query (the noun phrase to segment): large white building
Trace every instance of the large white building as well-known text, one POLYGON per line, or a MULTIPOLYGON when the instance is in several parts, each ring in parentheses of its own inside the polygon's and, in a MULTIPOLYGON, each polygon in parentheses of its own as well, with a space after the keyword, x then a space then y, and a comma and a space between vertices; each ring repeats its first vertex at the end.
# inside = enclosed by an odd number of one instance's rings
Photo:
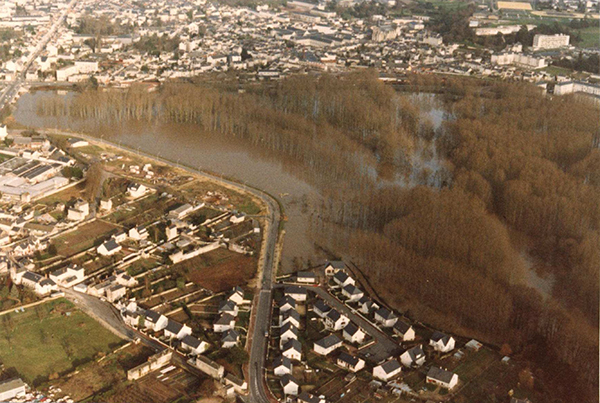
POLYGON ((562 47, 565 47, 569 45, 570 37, 569 35, 559 34, 553 35, 549 35, 535 34, 533 42, 533 50, 550 49, 554 49, 562 47))
POLYGON ((547 67, 547 60, 541 57, 538 57, 531 55, 522 54, 509 52, 510 53, 503 53, 492 55, 491 62, 498 65, 514 65, 534 69, 538 69, 542 68, 547 67))

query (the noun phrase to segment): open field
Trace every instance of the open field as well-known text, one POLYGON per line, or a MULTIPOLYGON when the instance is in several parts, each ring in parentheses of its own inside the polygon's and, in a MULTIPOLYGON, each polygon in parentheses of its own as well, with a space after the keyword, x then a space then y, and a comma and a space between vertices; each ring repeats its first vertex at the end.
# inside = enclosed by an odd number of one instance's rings
POLYGON ((124 382, 126 378, 126 371, 146 361, 149 356, 153 354, 152 350, 140 344, 132 344, 122 350, 108 356, 100 362, 94 361, 87 364, 78 369, 78 373, 74 376, 63 377, 56 381, 52 386, 59 387, 64 395, 68 395, 76 401, 80 401, 89 397, 101 391, 111 387, 118 382, 124 382))
POLYGON ((579 47, 584 48, 600 48, 600 26, 597 24, 594 26, 579 30, 582 40, 582 42, 578 44, 579 47))
POLYGON ((85 188, 85 181, 76 185, 54 194, 39 200, 38 203, 42 204, 51 205, 55 204, 60 202, 65 203, 73 199, 80 197, 85 188))
POLYGON ((24 313, 14 314, 7 314, 2 317, 2 326, 0 330, 0 359, 6 368, 14 368, 28 382, 35 384, 45 381, 49 375, 56 373, 60 374, 68 371, 92 359, 97 354, 112 351, 122 340, 98 324, 95 320, 76 309, 74 305, 64 299, 59 299, 28 309, 24 313))
POLYGON ((57 249, 57 253, 63 256, 70 256, 92 247, 97 239, 108 234, 117 227, 104 221, 96 220, 78 228, 78 229, 62 236, 57 237, 53 241, 57 249))
POLYGON ((256 258, 243 255, 220 248, 210 252, 177 264, 172 267, 175 269, 182 269, 187 272, 188 279, 201 286, 215 292, 219 292, 228 290, 237 285, 244 285, 254 276, 257 268, 257 263, 256 258))
POLYGON ((531 4, 527 2, 523 2, 503 1, 498 1, 497 3, 498 9, 521 10, 532 10, 531 4))

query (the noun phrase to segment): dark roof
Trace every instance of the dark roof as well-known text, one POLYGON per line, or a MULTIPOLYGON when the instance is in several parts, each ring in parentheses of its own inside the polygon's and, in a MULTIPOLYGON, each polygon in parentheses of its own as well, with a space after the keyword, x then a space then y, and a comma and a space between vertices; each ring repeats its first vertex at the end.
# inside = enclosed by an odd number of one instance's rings
POLYGON ((282 385, 284 386, 290 383, 295 383, 293 384, 299 385, 299 382, 292 376, 288 374, 284 374, 280 379, 282 385))
POLYGON ((157 323, 159 319, 162 315, 151 310, 146 310, 144 314, 145 315, 147 320, 153 323, 157 323))
POLYGON ((376 314, 380 316, 385 319, 392 319, 397 317, 394 314, 394 313, 383 307, 376 311, 376 314))
POLYGON ((284 356, 279 356, 274 359, 273 367, 276 368, 280 366, 283 366, 287 368, 291 368, 292 367, 291 360, 288 358, 284 356))
POLYGON ((36 283, 40 282, 43 278, 42 276, 36 273, 30 272, 31 271, 26 271, 23 275, 22 279, 23 278, 36 283))
POLYGON ((427 372, 427 377, 446 383, 448 383, 452 380, 454 373, 445 370, 438 367, 431 367, 428 373, 427 372))
POLYGON ((295 301, 292 297, 288 296, 285 296, 278 301, 278 305, 280 308, 285 305, 288 304, 289 304, 293 307, 297 306, 295 301))
POLYGON ((341 315, 336 309, 331 309, 327 314, 326 316, 330 319, 336 322, 340 319, 341 315))
POLYGON ((186 345, 190 346, 193 348, 198 348, 201 344, 202 342, 198 339, 195 337, 190 335, 186 335, 182 340, 182 343, 186 345))
POLYGON ((353 356, 345 352, 343 352, 339 354, 338 360, 342 361, 348 364, 352 367, 354 367, 360 362, 359 358, 353 356))
POLYGON ((314 304, 314 308, 315 308, 322 312, 328 312, 331 308, 328 304, 323 301, 324 300, 318 299, 314 304))
POLYGON ((348 293, 352 295, 361 294, 362 292, 360 289, 351 284, 347 284, 343 289, 348 293))
POLYGON ((391 359, 393 360, 388 361, 381 365, 381 366, 385 373, 389 374, 397 370, 400 366, 399 362, 395 359, 391 359))
POLYGON ((288 322, 280 328, 280 334, 283 334, 291 330, 297 337, 298 333, 298 329, 290 322, 288 322))
POLYGON ((282 352, 289 351, 287 350, 293 349, 299 352, 303 351, 302 350, 302 346, 300 342, 296 339, 289 339, 283 346, 282 348, 282 352))
POLYGON ((327 264, 327 266, 332 266, 333 268, 340 269, 345 269, 346 267, 345 263, 342 261, 329 261, 327 264))
POLYGON ((343 331, 346 333, 350 334, 348 335, 353 335, 357 333, 359 329, 359 327, 358 326, 351 322, 349 322, 346 326, 343 331))
POLYGON ((298 272, 297 275, 298 278, 315 278, 316 276, 314 272, 300 271, 302 272, 298 272))
POLYGON ((334 276, 334 279, 341 283, 344 283, 349 277, 346 273, 342 271, 338 271, 334 276))
POLYGON ((239 338, 239 334, 237 331, 233 330, 228 330, 230 331, 225 332, 221 340, 223 342, 237 342, 239 338))
POLYGON ((432 334, 431 339, 435 342, 437 342, 441 340, 444 345, 446 345, 449 341, 451 337, 443 333, 436 331, 432 334))
POLYGON ((335 334, 331 334, 315 342, 315 345, 317 345, 324 348, 329 348, 340 343, 341 343, 341 341, 338 336, 337 337, 335 334))
POLYGON ((174 334, 178 334, 181 330, 183 327, 183 325, 178 322, 174 321, 169 319, 166 328, 166 330, 174 334))
POLYGON ((413 362, 425 356, 424 352, 421 345, 417 345, 406 351, 409 355, 411 359, 413 362))
POLYGON ((111 251, 118 248, 119 246, 117 242, 112 238, 110 239, 104 243, 104 245, 107 251, 111 251))
POLYGON ((411 326, 402 321, 397 321, 394 326, 394 330, 404 335, 411 327, 411 326))
POLYGON ((299 322, 300 320, 300 315, 297 311, 293 310, 289 309, 291 310, 285 311, 282 315, 282 320, 284 320, 288 318, 288 317, 292 317, 294 319, 299 322))
POLYGON ((236 305, 237 307, 236 303, 230 300, 225 300, 220 302, 218 310, 220 311, 218 312, 229 311, 235 311, 236 305))
POLYGON ((303 287, 291 285, 292 286, 286 286, 284 291, 286 295, 291 294, 303 294, 303 295, 307 294, 307 290, 303 287))
POLYGON ((232 315, 228 314, 225 313, 220 316, 215 323, 216 324, 225 324, 229 325, 231 322, 235 320, 235 319, 232 315))
POLYGON ((321 399, 319 397, 312 395, 307 392, 302 392, 298 397, 298 401, 304 403, 320 403, 321 399))

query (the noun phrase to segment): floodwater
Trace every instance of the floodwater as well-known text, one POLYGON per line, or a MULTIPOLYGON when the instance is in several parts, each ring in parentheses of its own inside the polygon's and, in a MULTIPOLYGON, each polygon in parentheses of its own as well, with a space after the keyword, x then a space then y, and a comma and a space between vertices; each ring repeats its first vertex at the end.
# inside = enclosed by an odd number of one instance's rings
MULTIPOLYGON (((261 189, 279 198, 284 207, 286 232, 282 260, 283 270, 288 271, 293 268, 295 260, 305 264, 310 260, 313 264, 323 262, 326 258, 315 246, 310 231, 310 223, 314 209, 321 198, 319 190, 302 179, 301 167, 285 163, 275 157, 229 137, 223 138, 213 135, 203 135, 192 125, 135 123, 109 126, 93 119, 81 120, 67 116, 55 117, 39 115, 37 111, 38 101, 44 97, 54 97, 58 94, 52 91, 39 91, 24 94, 18 101, 14 117, 19 124, 34 128, 57 129, 88 133, 118 143, 186 165, 223 175, 261 189)), ((425 157, 412 159, 416 177, 419 170, 426 168, 433 178, 442 167, 434 145, 428 144, 422 153, 425 157)), ((432 122, 436 130, 447 117, 440 105, 434 103, 433 95, 421 94, 415 96, 420 103, 429 105, 424 110, 424 117, 432 122)), ((69 92, 58 93, 66 100, 74 95, 69 92)), ((411 186, 414 184, 399 182, 394 185, 411 186)), ((375 167, 365 167, 365 170, 375 170, 375 167)))

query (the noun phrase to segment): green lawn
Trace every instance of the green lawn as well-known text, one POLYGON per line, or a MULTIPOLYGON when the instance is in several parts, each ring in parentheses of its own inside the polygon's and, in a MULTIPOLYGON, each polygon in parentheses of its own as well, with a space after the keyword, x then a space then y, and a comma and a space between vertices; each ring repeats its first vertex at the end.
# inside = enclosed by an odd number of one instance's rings
POLYGON ((11 313, 0 317, 0 359, 7 369, 14 368, 26 382, 36 384, 43 382, 53 373, 61 374, 71 370, 75 367, 92 359, 99 352, 110 352, 121 342, 119 338, 99 324, 93 319, 77 309, 68 301, 64 299, 59 299, 27 309, 22 313, 11 313))
POLYGON ((600 48, 600 28, 597 23, 595 26, 590 27, 580 30, 579 32, 582 38, 582 42, 578 44, 578 47, 585 48, 600 48))

